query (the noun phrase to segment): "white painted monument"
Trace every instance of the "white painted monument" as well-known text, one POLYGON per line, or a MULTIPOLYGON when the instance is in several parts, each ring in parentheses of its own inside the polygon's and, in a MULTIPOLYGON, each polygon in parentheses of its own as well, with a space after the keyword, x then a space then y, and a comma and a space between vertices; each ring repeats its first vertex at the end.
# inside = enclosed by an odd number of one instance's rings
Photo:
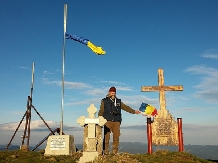
POLYGON ((45 150, 44 156, 45 155, 70 155, 75 152, 76 152, 75 144, 74 143, 74 139, 73 135, 53 135, 49 136, 45 150))
POLYGON ((91 104, 87 109, 89 116, 87 119, 85 116, 81 116, 81 117, 77 119, 77 123, 81 125, 83 127, 86 123, 88 126, 88 136, 85 141, 86 141, 87 147, 86 151, 83 151, 83 155, 84 156, 80 157, 79 163, 84 163, 92 161, 97 157, 98 157, 97 146, 96 130, 96 125, 102 126, 108 121, 101 116, 100 116, 97 118, 95 118, 95 113, 97 112, 97 108, 93 105, 95 104, 91 104))

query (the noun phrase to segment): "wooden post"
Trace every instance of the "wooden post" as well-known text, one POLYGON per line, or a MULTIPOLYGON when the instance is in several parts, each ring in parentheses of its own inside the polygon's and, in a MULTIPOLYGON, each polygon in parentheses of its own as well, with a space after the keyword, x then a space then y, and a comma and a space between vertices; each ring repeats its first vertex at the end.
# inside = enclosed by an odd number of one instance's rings
POLYGON ((178 132, 179 146, 179 152, 183 152, 184 150, 183 138, 182 127, 182 118, 177 118, 178 128, 178 132))
POLYGON ((151 118, 147 118, 147 133, 148 147, 148 154, 151 154, 152 152, 152 133, 151 122, 151 118))

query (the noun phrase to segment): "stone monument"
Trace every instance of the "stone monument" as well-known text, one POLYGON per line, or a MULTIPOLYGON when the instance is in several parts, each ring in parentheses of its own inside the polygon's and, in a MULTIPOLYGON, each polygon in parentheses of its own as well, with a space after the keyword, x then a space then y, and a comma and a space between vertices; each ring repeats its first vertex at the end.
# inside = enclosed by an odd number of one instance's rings
POLYGON ((100 115, 97 119, 95 116, 96 111, 97 113, 97 108, 93 105, 95 104, 91 104, 87 109, 89 117, 87 119, 85 116, 81 116, 81 117, 77 119, 77 123, 81 125, 86 127, 88 132, 87 131, 87 135, 84 133, 85 142, 86 146, 84 149, 83 154, 84 155, 80 158, 79 163, 83 163, 93 161, 97 156, 98 158, 99 153, 97 150, 97 144, 99 144, 98 140, 99 140, 96 135, 100 136, 100 134, 96 132, 99 132, 99 128, 97 131, 96 128, 97 125, 102 126, 108 121, 101 116, 100 115))
MULTIPOLYGON (((102 146, 103 139, 102 138, 102 130, 103 126, 101 126, 97 124, 96 123, 95 129, 96 133, 97 145, 97 151, 99 155, 102 154, 103 149, 102 146)), ((84 132, 83 147, 83 151, 87 151, 87 146, 88 130, 88 124, 85 124, 84 127, 84 132)))
POLYGON ((154 121, 152 124, 152 144, 155 145, 167 145, 169 146, 178 145, 178 126, 176 121, 169 112, 166 108, 166 104, 165 91, 183 91, 183 86, 165 86, 164 84, 164 80, 163 69, 158 69, 158 86, 142 86, 141 89, 142 92, 146 92, 159 91, 159 98, 160 106, 160 110, 158 110, 158 114, 155 118, 154 116, 154 121))
POLYGON ((76 152, 75 144, 74 143, 74 139, 73 135, 53 135, 49 136, 45 150, 44 156, 45 154, 45 156, 50 155, 70 155, 75 152, 76 152))

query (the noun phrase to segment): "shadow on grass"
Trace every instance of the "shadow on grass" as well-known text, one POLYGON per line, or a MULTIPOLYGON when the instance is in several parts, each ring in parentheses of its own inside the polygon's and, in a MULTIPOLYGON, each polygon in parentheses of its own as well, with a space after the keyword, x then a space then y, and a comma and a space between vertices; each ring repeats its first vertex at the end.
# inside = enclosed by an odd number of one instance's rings
POLYGON ((211 161, 217 163, 218 163, 218 160, 214 160, 208 159, 206 160, 211 161))

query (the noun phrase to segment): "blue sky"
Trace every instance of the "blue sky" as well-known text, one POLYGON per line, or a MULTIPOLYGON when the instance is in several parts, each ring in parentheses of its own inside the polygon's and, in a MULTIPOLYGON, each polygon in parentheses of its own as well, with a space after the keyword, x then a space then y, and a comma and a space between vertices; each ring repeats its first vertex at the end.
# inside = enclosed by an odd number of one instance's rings
MULTIPOLYGON (((52 128, 59 127, 61 108, 62 53, 63 37, 63 12, 64 4, 68 4, 67 32, 86 38, 96 45, 102 46, 106 53, 103 57, 95 54, 86 46, 71 40, 66 40, 65 73, 64 120, 64 133, 75 135, 75 143, 82 143, 82 128, 76 122, 77 118, 83 115, 87 116, 87 107, 93 103, 99 109, 100 102, 105 96, 111 86, 117 87, 117 95, 125 103, 137 110, 143 100, 159 109, 159 94, 155 92, 141 92, 141 86, 157 86, 157 68, 164 68, 165 85, 183 85, 185 91, 179 92, 166 92, 166 106, 175 119, 179 117, 183 119, 184 144, 218 145, 217 139, 218 129, 218 86, 218 68, 217 64, 218 58, 218 0, 165 0, 111 1, 67 1, 49 0, 29 1, 1 0, 0 11, 0 79, 0 92, 1 96, 0 109, 0 144, 7 144, 26 110, 27 97, 30 93, 32 63, 35 62, 35 79, 33 95, 33 105, 52 128)), ((146 143, 146 118, 141 115, 133 115, 123 112, 123 119, 121 131, 121 141, 140 142, 146 143)), ((48 134, 48 130, 33 109, 31 127, 32 131, 30 143, 34 145, 48 134)), ((17 144, 21 143, 20 137, 24 131, 22 125, 12 143, 17 144)))

